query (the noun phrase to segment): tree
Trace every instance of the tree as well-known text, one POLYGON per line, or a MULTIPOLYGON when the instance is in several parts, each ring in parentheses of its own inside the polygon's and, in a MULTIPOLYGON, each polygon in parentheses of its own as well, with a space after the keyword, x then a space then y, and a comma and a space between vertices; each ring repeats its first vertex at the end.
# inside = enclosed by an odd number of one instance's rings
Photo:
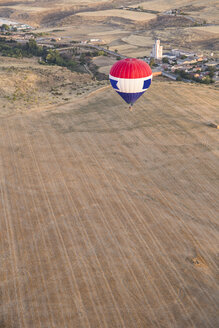
POLYGON ((167 57, 163 57, 162 60, 163 63, 169 63, 169 61, 167 57))
POLYGON ((156 65, 155 63, 155 59, 153 58, 151 58, 150 61, 149 66, 152 67, 156 65))
POLYGON ((86 56, 85 53, 82 53, 80 56, 80 62, 83 66, 86 62, 85 57, 86 56))
POLYGON ((46 61, 49 63, 54 64, 58 64, 56 65, 62 66, 63 64, 63 58, 62 58, 57 50, 54 50, 50 49, 46 57, 46 61))
POLYGON ((211 67, 208 67, 207 71, 208 69, 210 73, 209 74, 210 78, 214 78, 213 77, 216 71, 216 67, 215 67, 209 66, 211 67))
POLYGON ((205 76, 207 77, 203 78, 202 82, 205 84, 210 84, 211 82, 211 78, 209 76, 205 76))
POLYGON ((1 29, 3 31, 9 31, 10 29, 10 27, 6 24, 2 24, 1 29))
POLYGON ((104 51, 100 50, 99 52, 98 50, 98 56, 104 56, 105 52, 104 54, 104 51))

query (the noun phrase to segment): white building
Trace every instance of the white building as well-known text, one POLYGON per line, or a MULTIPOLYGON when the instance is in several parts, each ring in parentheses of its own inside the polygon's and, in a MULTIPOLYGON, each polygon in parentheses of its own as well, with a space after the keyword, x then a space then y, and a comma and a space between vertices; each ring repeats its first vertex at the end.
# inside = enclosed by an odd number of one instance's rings
POLYGON ((156 59, 162 59, 163 55, 162 56, 163 52, 163 46, 160 46, 160 40, 155 40, 155 44, 153 46, 151 56, 155 58, 156 59))

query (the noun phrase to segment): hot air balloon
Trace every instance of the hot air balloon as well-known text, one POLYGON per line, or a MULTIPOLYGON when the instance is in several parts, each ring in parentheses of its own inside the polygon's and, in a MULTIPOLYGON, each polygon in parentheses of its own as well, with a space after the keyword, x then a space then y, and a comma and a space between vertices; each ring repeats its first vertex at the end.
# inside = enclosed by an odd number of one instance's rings
POLYGON ((152 72, 150 67, 145 61, 134 58, 127 58, 122 60, 117 61, 111 68, 109 76, 110 82, 113 88, 130 106, 130 110, 132 110, 132 106, 136 101, 149 87, 151 83, 152 77, 152 72))

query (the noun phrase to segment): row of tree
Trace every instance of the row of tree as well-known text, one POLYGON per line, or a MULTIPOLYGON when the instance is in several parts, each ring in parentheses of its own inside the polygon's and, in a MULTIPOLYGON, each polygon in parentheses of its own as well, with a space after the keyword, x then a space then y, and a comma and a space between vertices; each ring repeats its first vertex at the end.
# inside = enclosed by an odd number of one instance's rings
POLYGON ((8 41, 4 38, 0 38, 0 52, 2 56, 14 57, 15 58, 31 57, 35 56, 40 58, 39 62, 42 64, 48 64, 61 66, 66 67, 71 70, 75 70, 77 67, 77 63, 73 60, 62 55, 56 50, 50 49, 48 50, 46 47, 37 45, 36 41, 33 39, 29 40, 26 44, 19 44, 14 41, 8 41))
POLYGON ((193 80, 197 82, 207 84, 214 83, 214 80, 212 78, 214 74, 212 70, 208 75, 201 79, 197 77, 192 76, 187 72, 186 72, 183 70, 175 70, 175 72, 177 75, 177 81, 180 81, 184 79, 191 80, 193 80))
POLYGON ((42 47, 37 45, 35 40, 31 40, 27 43, 25 45, 19 44, 16 42, 12 40, 7 40, 1 36, 0 41, 0 52, 2 56, 6 56, 18 58, 27 57, 38 56, 42 56, 46 55, 47 51, 45 47, 42 47))

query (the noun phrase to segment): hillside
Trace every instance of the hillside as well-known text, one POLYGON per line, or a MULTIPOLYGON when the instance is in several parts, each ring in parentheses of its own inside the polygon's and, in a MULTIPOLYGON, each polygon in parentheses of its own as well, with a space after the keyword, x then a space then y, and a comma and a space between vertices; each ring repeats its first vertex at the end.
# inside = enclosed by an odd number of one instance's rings
POLYGON ((95 90, 106 84, 106 80, 98 83, 92 80, 91 76, 88 74, 81 74, 76 72, 72 72, 66 68, 56 66, 40 65, 37 60, 32 58, 30 59, 26 58, 20 59, 2 57, 0 65, 0 107, 1 105, 0 117, 12 115, 18 112, 28 113, 30 111, 38 109, 44 110, 58 105, 67 103, 70 101, 74 101, 95 90))
POLYGON ((218 130, 209 127, 204 123, 218 118, 217 95, 215 89, 203 86, 154 81, 150 91, 137 104, 134 112, 130 113, 117 95, 107 89, 75 102, 45 111, 39 111, 2 118, 0 128, 1 163, 0 168, 1 193, 0 212, 1 236, 0 240, 1 254, 0 278, 1 284, 1 326, 6 328, 13 327, 84 327, 202 327, 217 327, 217 243, 218 237, 217 228, 219 187, 217 178, 218 170, 218 130))

